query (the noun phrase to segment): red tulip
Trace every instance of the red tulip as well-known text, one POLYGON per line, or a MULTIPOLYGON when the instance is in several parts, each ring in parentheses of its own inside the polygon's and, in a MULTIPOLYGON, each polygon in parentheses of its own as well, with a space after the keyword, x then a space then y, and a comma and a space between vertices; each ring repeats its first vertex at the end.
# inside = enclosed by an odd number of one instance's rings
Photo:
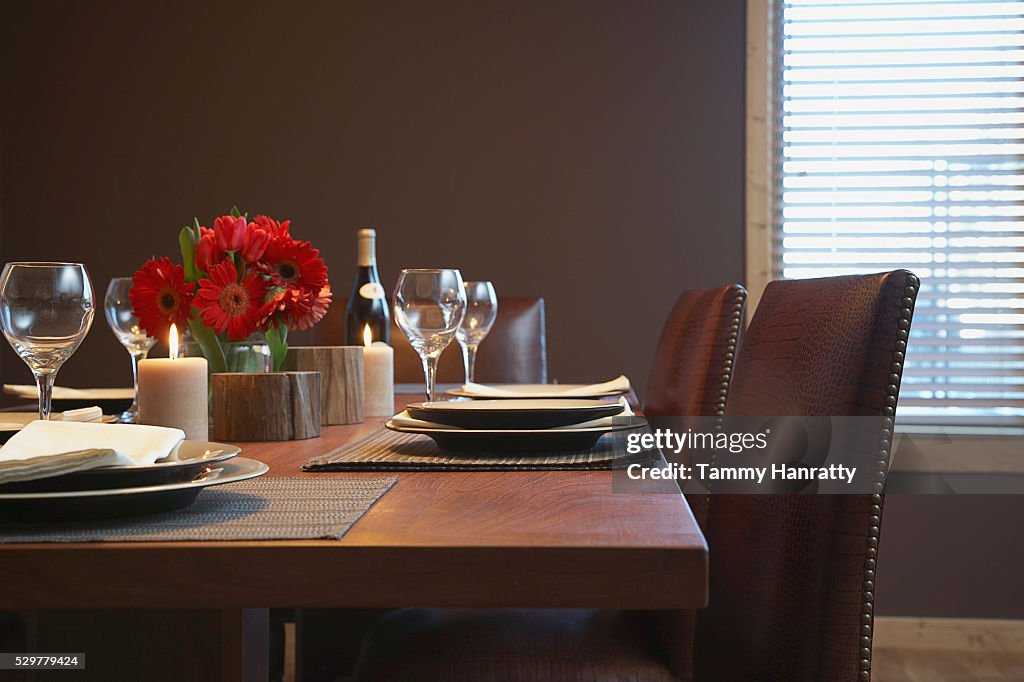
POLYGON ((223 261, 226 255, 224 250, 219 247, 218 242, 213 231, 209 230, 205 230, 196 247, 195 255, 196 267, 201 271, 209 273, 212 267, 223 261))
POLYGON ((244 244, 241 249, 241 254, 244 260, 248 263, 254 263, 263 257, 271 238, 271 234, 254 223, 249 223, 244 244))
POLYGON ((227 215, 216 218, 214 224, 214 231, 216 238, 217 246, 224 251, 237 251, 241 249, 244 243, 246 235, 246 222, 244 218, 227 215))

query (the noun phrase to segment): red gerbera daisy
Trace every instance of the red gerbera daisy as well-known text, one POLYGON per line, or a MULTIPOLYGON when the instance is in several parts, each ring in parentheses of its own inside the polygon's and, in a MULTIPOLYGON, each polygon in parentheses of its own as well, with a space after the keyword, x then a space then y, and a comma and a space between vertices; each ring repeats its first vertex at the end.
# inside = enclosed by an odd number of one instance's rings
POLYGON ((327 270, 323 260, 319 256, 319 251, 307 241, 296 241, 289 238, 273 239, 268 245, 261 261, 261 269, 268 273, 276 286, 289 287, 297 287, 307 292, 319 292, 327 283, 327 270))
POLYGON ((233 340, 244 339, 257 330, 268 311, 264 301, 267 291, 267 287, 264 278, 252 271, 239 283, 237 269, 229 259, 210 268, 210 278, 199 279, 199 288, 195 297, 195 304, 202 314, 204 323, 218 333, 222 333, 226 330, 229 338, 233 340))
POLYGON ((325 285, 317 292, 290 288, 284 300, 283 311, 283 316, 290 329, 307 330, 324 317, 331 302, 332 292, 329 285, 325 285))
POLYGON ((164 339, 168 337, 170 325, 174 323, 182 331, 190 318, 190 306, 194 289, 193 285, 184 283, 184 267, 173 263, 168 257, 148 260, 133 276, 133 285, 129 293, 133 311, 140 321, 140 325, 151 336, 158 339, 164 339))

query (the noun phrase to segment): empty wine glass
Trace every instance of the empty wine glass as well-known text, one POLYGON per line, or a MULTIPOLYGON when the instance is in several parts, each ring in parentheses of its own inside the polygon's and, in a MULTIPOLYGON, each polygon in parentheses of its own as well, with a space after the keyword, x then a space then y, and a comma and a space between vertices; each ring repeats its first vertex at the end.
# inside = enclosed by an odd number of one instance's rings
POLYGON ((49 419, 52 388, 56 374, 62 365, 75 351, 90 329, 94 312, 93 288, 85 266, 77 263, 31 262, 13 262, 5 265, 0 277, 0 326, 6 339, 33 372, 39 391, 39 419, 49 419))
POLYGON ((402 271, 394 290, 393 303, 397 323, 421 358, 424 369, 427 401, 433 401, 437 361, 442 352, 450 343, 462 321, 466 308, 466 294, 460 272, 456 269, 407 269, 402 271))
POLYGON ((476 355, 479 345, 487 335, 494 323, 497 313, 498 302, 492 283, 488 281, 466 281, 465 286, 467 301, 466 313, 455 337, 462 349, 465 368, 466 383, 474 381, 476 355))
POLYGON ((104 304, 104 311, 107 322, 117 339, 128 351, 131 357, 134 392, 134 398, 130 407, 120 415, 120 421, 127 423, 135 423, 138 415, 138 362, 146 357, 149 351, 156 342, 140 325, 139 319, 134 315, 129 295, 133 280, 127 276, 111 279, 107 289, 104 304))

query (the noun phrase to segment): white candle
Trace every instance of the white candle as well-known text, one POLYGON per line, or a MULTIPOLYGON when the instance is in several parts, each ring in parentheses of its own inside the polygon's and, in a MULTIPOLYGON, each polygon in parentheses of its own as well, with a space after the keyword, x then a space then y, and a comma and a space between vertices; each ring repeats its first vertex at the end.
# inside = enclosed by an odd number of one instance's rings
POLYGON ((138 423, 183 429, 188 440, 208 440, 208 417, 209 411, 208 374, 207 361, 200 357, 177 357, 178 337, 176 327, 172 324, 169 344, 171 351, 169 359, 155 358, 142 360, 139 364, 139 410, 138 423))
POLYGON ((367 324, 364 330, 364 411, 366 417, 379 416, 392 416, 394 412, 394 353, 392 347, 381 341, 373 342, 371 330, 367 324))

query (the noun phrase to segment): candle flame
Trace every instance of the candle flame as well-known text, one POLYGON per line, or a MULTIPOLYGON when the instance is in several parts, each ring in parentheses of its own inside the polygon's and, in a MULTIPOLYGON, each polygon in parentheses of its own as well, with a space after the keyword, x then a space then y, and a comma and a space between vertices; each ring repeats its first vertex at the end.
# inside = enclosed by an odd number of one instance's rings
POLYGON ((371 346, 373 341, 372 334, 371 330, 368 324, 364 328, 363 338, 365 346, 371 346))
POLYGON ((173 361, 179 358, 179 337, 176 325, 171 323, 168 342, 169 346, 169 356, 173 361))

